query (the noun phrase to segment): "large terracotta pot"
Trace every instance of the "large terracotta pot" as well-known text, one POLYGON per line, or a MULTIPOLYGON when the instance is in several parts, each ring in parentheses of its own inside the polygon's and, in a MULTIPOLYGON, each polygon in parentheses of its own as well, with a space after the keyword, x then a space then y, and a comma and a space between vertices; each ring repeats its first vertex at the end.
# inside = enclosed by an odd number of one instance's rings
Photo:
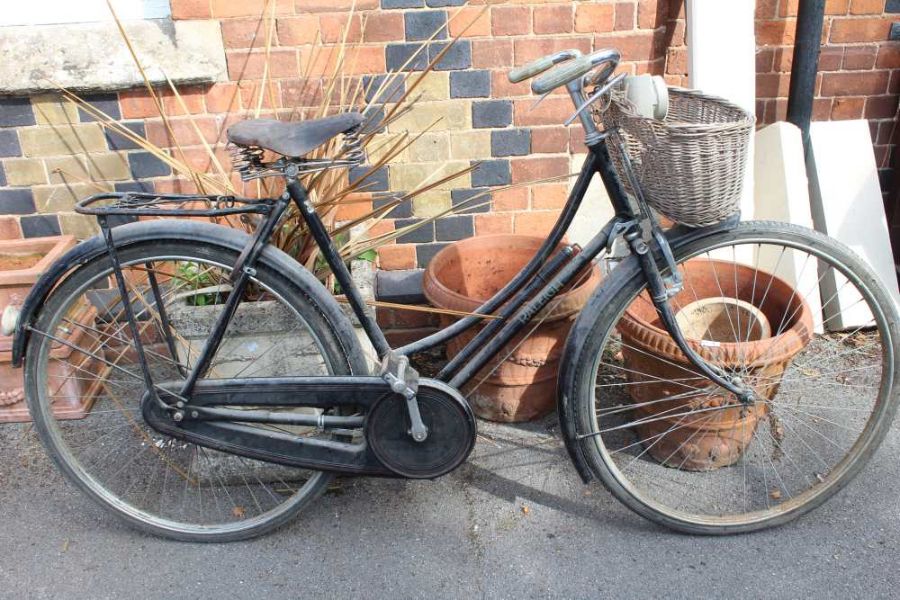
MULTIPOLYGON (((0 313, 8 306, 20 306, 38 277, 69 249, 75 245, 74 236, 55 236, 51 237, 0 241, 0 313)), ((97 374, 102 363, 75 352, 66 344, 55 343, 51 349, 48 367, 49 394, 53 399, 53 411, 56 418, 68 419, 85 417, 98 393, 93 375, 97 374)), ((22 371, 11 366, 12 337, 0 335, 0 423, 31 421, 24 399, 22 371)), ((66 339, 70 344, 81 345, 87 329, 78 325, 93 326, 97 312, 94 308, 85 304, 76 310, 72 316, 73 323, 66 334, 66 339)))
MULTIPOLYGON (((634 408, 635 420, 646 421, 635 427, 649 454, 658 461, 668 466, 695 471, 712 470, 736 463, 752 439, 759 421, 767 415, 765 402, 760 401, 750 406, 741 406, 731 394, 701 395, 685 398, 691 387, 704 388, 712 383, 701 376, 691 379, 697 372, 665 330, 649 297, 644 293, 627 309, 618 327, 623 343, 622 351, 629 382, 642 384, 627 386, 635 404, 651 403, 634 408), (670 401, 657 401, 675 395, 681 396, 670 401), (735 403, 733 408, 713 409, 735 403)), ((759 397, 771 400, 776 394, 783 374, 793 359, 813 338, 812 311, 790 285, 773 275, 729 262, 695 258, 684 265, 686 289, 672 299, 675 310, 704 298, 731 297, 753 304, 771 324, 773 336, 754 341, 734 343, 721 340, 689 340, 689 344, 705 360, 726 369, 739 367, 749 369, 743 381, 752 384, 759 397), (715 277, 728 272, 728 277, 715 277), (782 324, 783 315, 790 317, 782 324)), ((729 327, 727 340, 735 338, 729 327)))
MULTIPOLYGON (((498 358, 505 356, 511 348, 516 348, 509 357, 501 362, 491 361, 471 382, 468 396, 477 415, 488 420, 510 422, 525 421, 541 417, 552 411, 556 400, 556 380, 558 364, 566 337, 575 318, 599 282, 599 272, 595 267, 586 280, 556 297, 533 321, 545 320, 530 334, 533 325, 529 325, 498 354, 498 358), (480 380, 494 368, 498 367, 479 385, 480 380)), ((454 243, 440 251, 432 260, 426 270, 423 284, 426 297, 436 307, 458 311, 473 312, 518 274, 536 253, 543 242, 542 238, 504 234, 500 235, 474 237, 454 243)), ((448 354, 452 359, 474 336, 479 329, 472 329, 448 343, 448 354)), ((442 326, 448 326, 454 319, 442 314, 442 326)))

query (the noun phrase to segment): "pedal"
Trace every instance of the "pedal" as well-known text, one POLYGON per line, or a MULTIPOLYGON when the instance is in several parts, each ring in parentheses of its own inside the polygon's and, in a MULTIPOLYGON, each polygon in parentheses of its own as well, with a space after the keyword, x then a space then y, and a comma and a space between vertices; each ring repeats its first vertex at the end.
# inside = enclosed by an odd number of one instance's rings
POLYGON ((391 351, 383 359, 381 371, 381 377, 390 387, 393 392, 405 398, 411 425, 409 433, 416 442, 424 442, 428 436, 428 429, 423 423, 416 398, 419 383, 419 377, 417 371, 409 365, 409 358, 391 351))

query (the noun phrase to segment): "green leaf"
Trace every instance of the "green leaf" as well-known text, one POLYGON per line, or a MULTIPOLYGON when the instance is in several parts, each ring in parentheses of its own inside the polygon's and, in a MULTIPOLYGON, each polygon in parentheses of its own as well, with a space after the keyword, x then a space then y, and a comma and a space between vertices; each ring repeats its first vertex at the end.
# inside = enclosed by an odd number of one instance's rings
POLYGON ((355 258, 363 260, 374 263, 377 258, 377 253, 373 248, 362 253, 355 258))

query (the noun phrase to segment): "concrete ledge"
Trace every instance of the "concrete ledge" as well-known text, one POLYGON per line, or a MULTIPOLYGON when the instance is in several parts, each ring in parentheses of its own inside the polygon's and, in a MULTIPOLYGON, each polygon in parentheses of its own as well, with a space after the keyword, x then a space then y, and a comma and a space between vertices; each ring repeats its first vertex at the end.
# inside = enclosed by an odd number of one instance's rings
MULTIPOLYGON (((107 91, 142 86, 144 82, 115 23, 84 23, 56 25, 6 27, 0 29, 0 45, 3 49, 3 59, 0 63, 0 94, 21 95, 56 89, 55 83, 72 90, 83 91, 107 91)), ((165 84, 165 73, 174 83, 191 84, 223 81, 227 79, 227 68, 219 23, 215 21, 175 21, 162 19, 126 22, 124 26, 137 55, 153 84, 165 84)))
POLYGON ((423 292, 423 286, 424 269, 409 269, 411 270, 377 271, 376 276, 376 299, 383 301, 404 304, 428 304, 423 292))

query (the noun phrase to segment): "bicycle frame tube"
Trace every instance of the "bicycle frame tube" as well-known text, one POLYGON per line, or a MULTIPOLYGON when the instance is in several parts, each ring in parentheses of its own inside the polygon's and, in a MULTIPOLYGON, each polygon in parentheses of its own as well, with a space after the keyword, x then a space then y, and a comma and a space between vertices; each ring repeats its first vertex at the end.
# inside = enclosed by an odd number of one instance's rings
MULTIPOLYGON (((602 157, 591 151, 584 162, 578 178, 556 223, 539 250, 518 275, 474 312, 480 315, 489 315, 506 302, 530 280, 532 279, 557 246, 571 223, 581 204, 593 177, 601 168, 602 157)), ((422 339, 398 348, 396 352, 401 355, 408 355, 429 349, 444 343, 466 331, 484 319, 478 316, 467 316, 457 321, 446 328, 422 339)))

